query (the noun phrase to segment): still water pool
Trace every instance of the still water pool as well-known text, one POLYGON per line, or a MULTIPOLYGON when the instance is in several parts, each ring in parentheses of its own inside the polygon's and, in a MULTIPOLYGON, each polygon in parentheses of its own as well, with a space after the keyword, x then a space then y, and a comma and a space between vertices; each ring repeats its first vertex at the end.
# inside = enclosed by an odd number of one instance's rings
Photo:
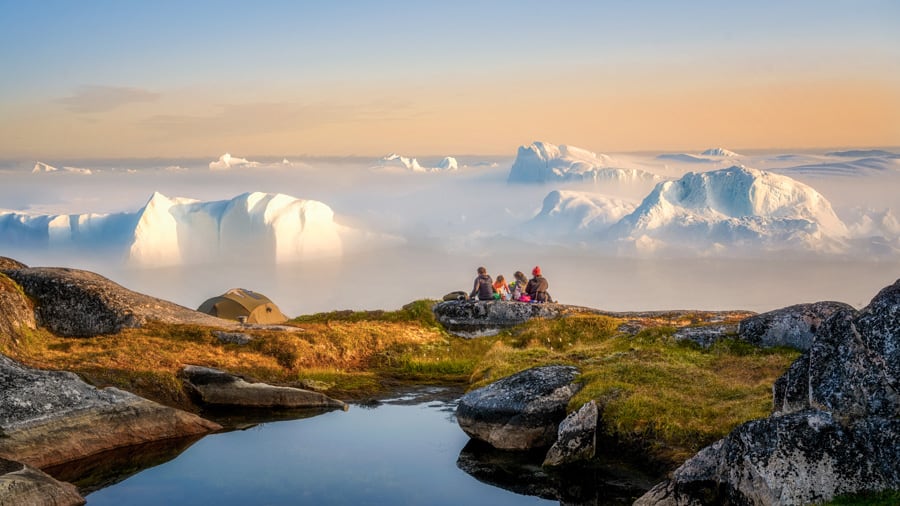
MULTIPOLYGON (((348 411, 333 411, 306 418, 257 424, 245 429, 211 435, 196 442, 169 461, 144 469, 121 481, 107 480, 110 485, 87 494, 88 505, 282 505, 305 504, 328 505, 495 505, 558 504, 560 481, 541 471, 539 457, 493 451, 471 444, 454 419, 456 394, 438 390, 421 390, 370 406, 352 405, 348 411)), ((605 502, 628 502, 651 483, 631 475, 614 472, 605 502)), ((605 491, 591 484, 590 496, 605 491)), ((578 477, 578 481, 596 481, 597 476, 578 477)))

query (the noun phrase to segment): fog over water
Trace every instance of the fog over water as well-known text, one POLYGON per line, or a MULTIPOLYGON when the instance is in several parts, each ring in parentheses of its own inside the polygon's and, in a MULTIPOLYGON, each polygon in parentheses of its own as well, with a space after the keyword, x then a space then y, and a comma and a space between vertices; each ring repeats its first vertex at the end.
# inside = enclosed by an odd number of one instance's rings
MULTIPOLYGON (((59 266, 91 269, 135 290, 195 308, 208 298, 237 286, 269 295, 289 316, 338 309, 395 309, 415 299, 438 298, 453 290, 470 290, 477 266, 484 265, 492 275, 502 274, 509 278, 516 269, 528 273, 539 264, 550 283, 550 295, 562 302, 618 311, 666 309, 743 309, 763 311, 801 302, 839 300, 861 308, 880 289, 900 277, 900 258, 890 254, 873 255, 864 250, 832 254, 804 251, 751 252, 710 255, 708 248, 643 254, 597 242, 589 235, 557 235, 551 240, 536 235, 529 224, 549 192, 558 189, 605 194, 639 205, 656 182, 507 184, 513 157, 504 157, 459 157, 459 171, 420 174, 366 159, 253 159, 257 166, 240 166, 218 171, 209 170, 209 160, 45 161, 61 171, 32 174, 33 161, 0 161, 0 210, 37 214, 134 213, 143 207, 154 192, 206 201, 226 200, 247 192, 281 193, 301 199, 315 199, 330 206, 339 225, 368 233, 363 239, 344 243, 342 256, 280 263, 264 258, 225 258, 179 266, 139 266, 127 261, 126 250, 106 247, 35 248, 0 237, 0 255, 11 256, 31 266, 59 266), (91 175, 61 170, 63 166, 92 169, 91 175)), ((900 211, 900 170, 834 175, 786 170, 807 164, 820 155, 802 155, 800 160, 761 155, 741 162, 765 170, 781 171, 814 188, 830 201, 837 215, 851 228, 855 208, 900 211)), ((643 155, 620 155, 617 160, 668 177, 729 166, 727 161, 705 167, 674 163, 643 155)), ((441 157, 419 159, 424 167, 436 167, 441 157)))

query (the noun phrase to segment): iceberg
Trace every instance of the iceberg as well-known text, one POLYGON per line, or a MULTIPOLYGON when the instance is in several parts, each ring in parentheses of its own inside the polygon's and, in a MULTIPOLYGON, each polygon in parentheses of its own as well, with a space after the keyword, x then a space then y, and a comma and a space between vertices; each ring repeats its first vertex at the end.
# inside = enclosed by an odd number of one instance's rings
POLYGON ((380 161, 377 168, 386 169, 399 169, 403 171, 407 171, 419 173, 434 173, 455 171, 459 168, 457 160, 453 157, 448 156, 443 158, 436 167, 425 167, 420 164, 416 158, 405 157, 395 153, 384 156, 380 161))
POLYGON ((849 230, 837 216, 828 200, 811 187, 786 176, 739 166, 725 169, 698 173, 688 173, 678 180, 659 183, 636 209, 610 228, 610 238, 636 245, 651 244, 655 250, 664 245, 695 249, 709 248, 756 247, 774 249, 798 246, 802 249, 829 252, 838 251, 849 230))
POLYGON ((52 215, 35 215, 17 212, 0 212, 0 242, 11 247, 56 249, 67 248, 119 252, 131 266, 161 266, 182 265, 224 260, 235 261, 253 260, 270 263, 292 262, 340 256, 343 252, 345 239, 355 239, 364 233, 336 224, 332 209, 321 201, 297 199, 288 195, 256 192, 239 195, 229 200, 201 201, 185 198, 170 198, 157 192, 153 194, 144 207, 135 213, 52 215))
POLYGON ((652 181, 661 179, 658 175, 638 169, 616 167, 612 158, 604 154, 599 155, 584 149, 572 146, 552 144, 538 141, 526 146, 520 146, 515 160, 510 170, 507 182, 514 183, 581 182, 621 182, 652 181))
POLYGON ((526 224, 526 229, 530 234, 546 237, 568 237, 574 235, 595 236, 635 210, 635 203, 595 193, 553 190, 544 199, 540 212, 526 224))

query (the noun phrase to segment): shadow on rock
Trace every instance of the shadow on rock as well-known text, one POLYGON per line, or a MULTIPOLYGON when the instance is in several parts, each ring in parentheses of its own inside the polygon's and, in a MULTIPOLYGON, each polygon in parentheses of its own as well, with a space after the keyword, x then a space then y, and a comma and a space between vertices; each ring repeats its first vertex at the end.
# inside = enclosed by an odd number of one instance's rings
POLYGON ((598 459, 582 464, 553 469, 542 467, 544 451, 518 452, 498 450, 485 443, 473 439, 460 452, 457 462, 457 467, 479 481, 520 495, 535 496, 550 500, 556 500, 565 505, 604 504, 630 504, 653 486, 657 479, 623 463, 598 459))

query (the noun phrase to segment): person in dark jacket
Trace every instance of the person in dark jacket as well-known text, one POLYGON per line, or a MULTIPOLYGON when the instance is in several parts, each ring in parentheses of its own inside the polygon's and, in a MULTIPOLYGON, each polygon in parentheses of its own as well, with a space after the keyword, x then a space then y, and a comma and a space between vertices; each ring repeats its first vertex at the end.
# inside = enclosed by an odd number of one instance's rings
POLYGON ((482 266, 477 269, 478 275, 475 280, 473 289, 470 295, 471 298, 476 298, 479 300, 493 300, 494 294, 493 280, 487 273, 486 268, 482 266))
POLYGON ((539 266, 535 266, 532 272, 533 278, 528 283, 525 290, 533 302, 552 302, 552 300, 547 292, 549 285, 547 280, 543 276, 539 266))

